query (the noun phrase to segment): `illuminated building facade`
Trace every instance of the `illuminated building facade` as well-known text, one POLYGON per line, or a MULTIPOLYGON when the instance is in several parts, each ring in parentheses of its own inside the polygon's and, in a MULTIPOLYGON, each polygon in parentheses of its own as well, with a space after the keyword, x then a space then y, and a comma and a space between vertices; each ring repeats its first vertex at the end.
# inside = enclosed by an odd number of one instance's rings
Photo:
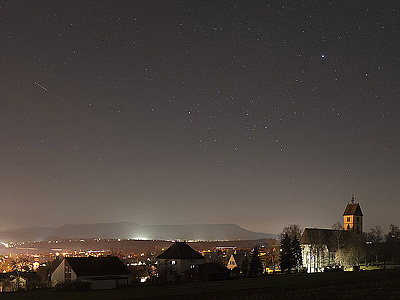
POLYGON ((363 215, 359 204, 354 202, 354 196, 353 196, 350 203, 348 203, 343 214, 344 220, 344 230, 338 229, 305 228, 301 237, 300 242, 302 246, 302 251, 303 265, 309 273, 320 272, 324 271, 327 268, 338 267, 338 262, 335 260, 338 249, 339 250, 347 243, 362 233, 363 226, 363 215))
POLYGON ((184 272, 188 270, 204 263, 205 259, 200 253, 196 251, 184 242, 176 242, 162 253, 156 257, 157 262, 158 266, 159 274, 160 279, 167 281, 178 281, 183 280, 184 272))
POLYGON ((351 231, 353 231, 357 234, 361 234, 363 231, 363 214, 360 207, 359 203, 354 203, 354 196, 352 196, 351 203, 347 204, 346 208, 343 214, 344 224, 344 230, 351 231))

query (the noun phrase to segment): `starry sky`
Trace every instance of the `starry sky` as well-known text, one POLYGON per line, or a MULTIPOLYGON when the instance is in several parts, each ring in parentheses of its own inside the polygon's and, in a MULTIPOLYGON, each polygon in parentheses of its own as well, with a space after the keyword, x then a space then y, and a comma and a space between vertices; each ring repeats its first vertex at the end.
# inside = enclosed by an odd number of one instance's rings
POLYGON ((0 3, 0 186, 1 212, 0 225, 1 229, 34 226, 60 226, 67 223, 85 223, 130 221, 146 224, 233 223, 254 231, 279 233, 286 224, 298 223, 301 227, 329 227, 341 220, 344 209, 353 194, 363 210, 365 230, 379 224, 386 231, 389 223, 399 224, 400 198, 400 98, 400 8, 397 1, 297 1, 291 0, 247 1, 81 1, 16 1, 0 3))

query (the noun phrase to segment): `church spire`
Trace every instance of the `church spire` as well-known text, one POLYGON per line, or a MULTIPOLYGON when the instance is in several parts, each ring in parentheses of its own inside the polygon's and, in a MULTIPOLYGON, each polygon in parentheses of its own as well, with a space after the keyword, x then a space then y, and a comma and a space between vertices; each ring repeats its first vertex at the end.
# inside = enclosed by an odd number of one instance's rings
POLYGON ((343 214, 344 220, 344 229, 347 230, 353 230, 358 234, 362 233, 363 225, 363 216, 359 203, 355 203, 354 194, 353 194, 351 198, 351 202, 347 204, 345 211, 343 214))

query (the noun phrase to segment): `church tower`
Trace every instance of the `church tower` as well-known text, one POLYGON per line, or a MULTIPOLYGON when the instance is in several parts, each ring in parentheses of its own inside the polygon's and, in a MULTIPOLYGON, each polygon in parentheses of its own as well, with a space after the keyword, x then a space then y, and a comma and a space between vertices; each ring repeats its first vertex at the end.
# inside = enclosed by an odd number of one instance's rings
POLYGON ((363 214, 360 207, 359 203, 354 203, 354 194, 351 199, 351 203, 347 204, 346 208, 343 214, 344 220, 344 230, 350 231, 354 231, 355 233, 359 234, 363 232, 363 214))

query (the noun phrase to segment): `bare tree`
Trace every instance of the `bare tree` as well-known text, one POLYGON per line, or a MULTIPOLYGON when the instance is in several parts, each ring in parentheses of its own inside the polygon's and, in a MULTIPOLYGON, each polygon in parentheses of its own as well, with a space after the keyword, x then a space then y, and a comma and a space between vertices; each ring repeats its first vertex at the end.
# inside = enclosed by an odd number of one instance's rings
POLYGON ((290 239, 293 240, 294 236, 297 236, 298 239, 300 239, 302 231, 300 228, 301 227, 297 224, 291 224, 289 225, 284 227, 283 231, 281 235, 282 236, 287 233, 290 239))
POLYGON ((312 243, 309 247, 309 251, 308 255, 306 254, 305 254, 307 258, 307 263, 308 263, 310 267, 309 271, 312 272, 320 272, 325 260, 325 240, 322 232, 320 230, 316 239, 314 243, 312 243))
POLYGON ((26 258, 22 258, 17 256, 17 258, 16 259, 12 261, 11 266, 12 264, 12 268, 16 273, 17 274, 16 281, 16 286, 17 290, 20 290, 20 284, 21 280, 20 277, 20 273, 24 271, 24 269, 28 267, 29 266, 28 261, 26 258))
POLYGON ((333 241, 331 241, 335 244, 336 250, 340 250, 343 246, 343 228, 340 222, 336 222, 332 227, 333 231, 334 229, 333 237, 332 235, 333 241))
POLYGON ((326 244, 324 236, 322 232, 320 230, 318 233, 318 240, 316 245, 317 255, 317 268, 320 270, 325 263, 325 252, 324 245, 326 244))
POLYGON ((345 246, 338 250, 335 257, 335 261, 347 269, 351 269, 349 268, 360 265, 362 261, 365 261, 366 254, 365 249, 365 239, 356 234, 350 233, 352 234, 349 240, 346 240, 345 246))
POLYGON ((390 252, 392 253, 392 260, 394 260, 395 268, 398 264, 399 250, 400 234, 400 229, 397 225, 390 224, 389 227, 389 231, 386 237, 386 242, 390 252))
POLYGON ((375 228, 371 228, 369 233, 367 233, 366 237, 370 246, 372 246, 374 255, 374 259, 377 264, 379 260, 379 254, 380 250, 382 247, 382 243, 384 236, 383 231, 382 231, 380 226, 376 225, 375 228))
POLYGON ((337 230, 343 230, 343 228, 340 222, 336 222, 336 223, 332 225, 332 229, 337 230))
POLYGON ((278 240, 276 239, 269 239, 265 245, 264 252, 265 250, 265 261, 266 265, 274 270, 276 270, 279 264, 280 251, 280 244, 278 240))
POLYGON ((371 240, 371 241, 379 243, 383 241, 384 235, 384 234, 380 226, 376 225, 375 228, 371 228, 369 233, 368 236, 371 240))

